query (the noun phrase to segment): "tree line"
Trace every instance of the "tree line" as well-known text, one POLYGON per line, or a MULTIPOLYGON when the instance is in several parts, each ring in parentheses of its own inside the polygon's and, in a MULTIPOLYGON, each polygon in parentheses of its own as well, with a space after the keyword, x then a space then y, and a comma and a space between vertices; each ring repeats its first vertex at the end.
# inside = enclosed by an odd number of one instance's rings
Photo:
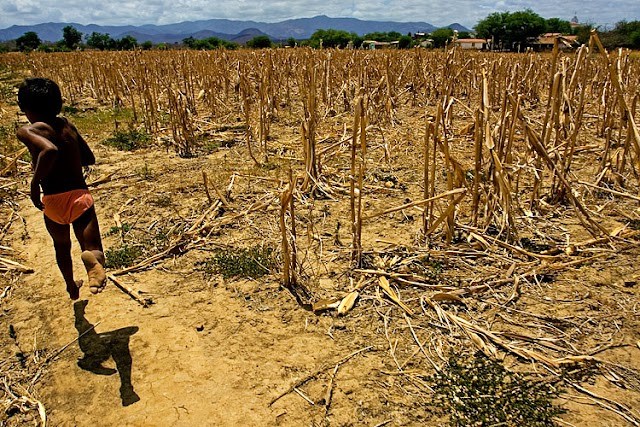
POLYGON ((13 41, 7 42, 0 45, 0 51, 18 50, 22 52, 37 51, 51 52, 56 51, 60 52, 76 50, 82 48, 86 48, 102 50, 132 50, 137 48, 146 49, 152 48, 153 44, 149 41, 139 44, 137 40, 131 36, 125 36, 119 39, 112 38, 109 34, 105 34, 94 32, 86 37, 74 27, 69 25, 63 28, 62 39, 54 43, 46 43, 42 41, 36 32, 30 31, 25 33, 13 41))
POLYGON ((621 47, 636 49, 640 48, 640 21, 627 22, 623 21, 616 24, 612 30, 604 31, 592 24, 577 24, 557 18, 544 19, 530 9, 522 11, 512 12, 496 12, 479 21, 474 28, 477 37, 490 40, 493 48, 500 50, 518 51, 530 46, 541 35, 547 33, 558 33, 564 35, 572 35, 577 36, 577 42, 581 44, 587 43, 592 29, 598 30, 600 39, 606 49, 611 49, 621 47))
MULTIPOLYGON (((590 24, 574 25, 568 21, 557 18, 544 19, 530 9, 512 12, 496 12, 479 21, 472 32, 456 32, 449 28, 439 28, 427 34, 403 35, 397 32, 375 32, 361 36, 353 32, 331 29, 322 29, 315 31, 309 39, 301 40, 290 38, 283 42, 276 43, 266 35, 257 36, 247 41, 245 45, 250 48, 258 48, 308 46, 314 48, 358 48, 365 47, 365 41, 393 43, 400 49, 412 47, 418 45, 436 48, 441 48, 452 42, 455 37, 462 39, 474 37, 489 40, 492 49, 514 51, 520 51, 532 45, 539 36, 545 33, 559 33, 565 35, 576 35, 578 43, 587 43, 591 29, 601 30, 590 24)), ((0 51, 69 51, 87 48, 101 50, 166 49, 171 46, 163 43, 155 45, 148 40, 140 44, 135 38, 128 35, 116 40, 108 34, 94 32, 86 36, 70 25, 63 28, 62 39, 54 43, 43 43, 36 32, 27 32, 13 41, 0 44, 0 51)), ((640 49, 640 21, 621 21, 608 31, 599 31, 599 35, 604 47, 610 49, 620 47, 640 49)), ((188 37, 176 46, 199 50, 224 49, 237 49, 240 44, 214 37, 199 39, 188 37)))

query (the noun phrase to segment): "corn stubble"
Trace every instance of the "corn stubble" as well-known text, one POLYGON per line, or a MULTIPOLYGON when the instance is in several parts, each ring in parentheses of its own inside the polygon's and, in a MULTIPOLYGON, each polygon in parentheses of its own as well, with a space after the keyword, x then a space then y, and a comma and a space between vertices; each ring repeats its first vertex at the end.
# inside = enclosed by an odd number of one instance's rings
MULTIPOLYGON (((282 257, 282 282, 300 301, 309 295, 297 291, 309 273, 302 265, 313 245, 304 248, 297 220, 312 199, 349 200, 345 228, 351 239, 346 248, 351 279, 360 278, 357 286, 347 287, 330 305, 342 315, 349 313, 370 284, 407 319, 434 312, 446 328, 461 328, 475 348, 494 358, 499 350, 555 368, 576 358, 550 357, 524 348, 440 307, 445 303, 464 303, 464 299, 509 283, 515 286, 509 301, 516 301, 519 281, 539 277, 542 271, 551 272, 589 260, 561 262, 560 256, 569 256, 594 242, 606 242, 615 237, 637 238, 630 230, 610 230, 587 205, 593 186, 610 192, 611 197, 637 198, 640 193, 640 137, 636 105, 640 96, 640 62, 625 50, 605 52, 594 32, 589 43, 572 52, 562 52, 557 41, 551 53, 483 53, 449 49, 444 52, 422 50, 378 51, 289 49, 223 51, 158 51, 39 54, 4 57, 10 67, 29 67, 32 74, 46 75, 58 81, 71 105, 89 97, 103 104, 130 108, 137 125, 156 138, 169 137, 171 145, 179 155, 194 156, 202 139, 214 128, 233 127, 242 133, 248 162, 262 169, 281 155, 282 146, 293 153, 282 165, 276 191, 280 195, 269 202, 277 209, 282 257), (466 280, 457 290, 399 270, 410 266, 409 261, 372 269, 368 263, 377 223, 392 213, 419 210, 423 220, 417 221, 415 246, 436 255, 455 256, 456 250, 446 251, 461 238, 481 252, 501 248, 500 263, 508 253, 513 263, 505 278, 466 280), (523 224, 559 206, 568 207, 593 240, 570 243, 574 251, 534 253, 520 246, 523 224), (419 200, 393 204, 378 196, 384 191, 371 178, 376 170, 396 167, 401 149, 409 157, 419 200), (410 286, 437 293, 408 302, 396 290, 410 286), (294 141, 274 141, 283 125, 299 133, 294 141), (419 127, 404 130, 406 116, 419 117, 419 127), (415 138, 405 143, 398 141, 399 129, 415 138), (540 264, 519 263, 519 256, 540 264), (335 130, 340 120, 343 135, 335 130)), ((204 223, 190 228, 194 233, 212 228, 204 223)), ((315 242, 312 226, 308 225, 309 241, 315 242)))

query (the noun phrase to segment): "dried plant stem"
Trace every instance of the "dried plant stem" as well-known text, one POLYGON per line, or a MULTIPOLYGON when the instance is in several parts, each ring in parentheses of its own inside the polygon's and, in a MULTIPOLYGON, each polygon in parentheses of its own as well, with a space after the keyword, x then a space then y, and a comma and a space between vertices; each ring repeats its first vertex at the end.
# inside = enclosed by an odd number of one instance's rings
POLYGON ((432 201, 466 192, 467 190, 463 188, 457 188, 443 193, 433 197, 413 202, 407 203, 402 205, 387 209, 383 211, 371 214, 363 217, 362 219, 363 221, 372 219, 386 214, 395 212, 412 207, 421 205, 426 204, 432 201))
POLYGON ((205 188, 205 192, 210 205, 213 202, 209 192, 208 185, 208 181, 206 172, 203 170, 202 172, 204 188, 205 188))
MULTIPOLYGON (((423 157, 423 198, 428 201, 429 197, 429 189, 430 177, 429 173, 430 167, 430 153, 431 135, 434 129, 433 124, 427 120, 425 127, 425 131, 423 157)), ((424 234, 426 235, 425 231, 428 229, 428 225, 431 221, 429 209, 431 205, 429 203, 423 212, 423 225, 422 229, 424 234)))
POLYGON ((410 317, 405 313, 404 317, 406 322, 410 329, 412 335, 420 350, 428 361, 436 371, 440 371, 440 367, 436 364, 433 361, 426 352, 415 331, 411 323, 410 317))
POLYGON ((260 162, 256 158, 253 152, 251 142, 251 135, 250 102, 250 84, 247 80, 246 74, 243 72, 241 72, 241 84, 243 96, 243 106, 245 119, 246 135, 246 142, 249 155, 257 166, 261 166, 260 162))
POLYGON ((350 207, 352 231, 352 249, 351 258, 353 263, 358 267, 360 266, 362 253, 361 239, 362 219, 362 196, 364 169, 364 159, 366 152, 366 114, 364 108, 364 100, 361 95, 356 99, 353 132, 351 143, 350 192, 350 207), (360 146, 361 157, 358 165, 357 158, 358 146, 360 146))
POLYGON ((35 271, 31 268, 23 265, 15 261, 10 260, 6 258, 0 257, 0 271, 7 271, 12 270, 24 273, 32 273, 35 271))
POLYGON ((374 346, 369 346, 353 352, 334 363, 329 364, 328 366, 324 366, 303 378, 296 381, 286 390, 275 397, 271 400, 268 406, 272 406, 278 400, 288 394, 317 376, 322 373, 333 367, 341 365, 345 363, 357 355, 374 349, 374 346))
POLYGON ((577 181, 578 183, 598 190, 598 191, 602 191, 607 192, 614 195, 638 201, 640 201, 640 197, 627 193, 621 192, 604 187, 602 187, 583 181, 577 181))
POLYGON ((142 297, 140 295, 136 290, 121 282, 112 275, 108 275, 107 277, 121 290, 127 294, 137 302, 144 307, 149 307, 149 300, 142 297))
POLYGON ((306 84, 303 90, 307 91, 304 104, 305 116, 301 126, 301 131, 303 146, 306 174, 302 186, 302 191, 308 191, 310 186, 315 187, 318 180, 318 169, 316 151, 316 127, 317 117, 316 94, 316 69, 310 60, 306 69, 306 84))
POLYGON ((589 396, 595 403, 604 408, 612 411, 624 418, 627 421, 635 426, 640 426, 640 420, 635 417, 629 408, 619 403, 605 397, 599 395, 565 378, 564 381, 566 382, 577 390, 589 396))
POLYGON ((594 41, 607 64, 609 69, 611 81, 616 91, 619 105, 622 114, 623 120, 626 120, 628 125, 630 136, 627 140, 631 139, 636 153, 636 170, 640 171, 640 132, 635 122, 633 112, 630 108, 624 96, 624 92, 620 81, 619 72, 617 68, 617 61, 612 61, 600 41, 596 31, 591 29, 591 35, 590 39, 594 41))
MULTIPOLYGON (((296 283, 295 266, 295 255, 289 239, 289 231, 286 224, 286 215, 289 210, 293 208, 293 198, 294 184, 291 169, 289 172, 289 182, 287 186, 280 196, 280 212, 279 219, 282 242, 283 266, 283 277, 282 275, 283 285, 290 290, 296 283)), ((291 212, 291 216, 293 219, 293 212, 291 212)))

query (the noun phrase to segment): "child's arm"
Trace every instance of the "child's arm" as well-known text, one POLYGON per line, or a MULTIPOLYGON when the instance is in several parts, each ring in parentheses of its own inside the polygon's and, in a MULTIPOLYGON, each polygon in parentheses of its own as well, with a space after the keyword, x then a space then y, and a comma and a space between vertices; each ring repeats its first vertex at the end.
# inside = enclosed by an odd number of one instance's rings
POLYGON ((33 130, 32 126, 26 126, 17 130, 17 138, 27 146, 32 155, 37 155, 37 159, 33 159, 34 165, 34 174, 31 183, 31 199, 33 203, 38 209, 42 210, 44 206, 41 201, 40 196, 41 192, 40 187, 40 183, 50 172, 58 155, 58 148, 48 139, 33 130))
POLYGON ((83 166, 87 166, 95 164, 96 159, 92 151, 87 143, 84 139, 80 134, 75 126, 69 121, 65 119, 66 123, 71 127, 76 136, 80 153, 81 165, 83 166))
POLYGON ((79 133, 78 136, 78 141, 80 153, 81 162, 82 166, 87 166, 95 164, 96 159, 92 151, 87 143, 79 133))

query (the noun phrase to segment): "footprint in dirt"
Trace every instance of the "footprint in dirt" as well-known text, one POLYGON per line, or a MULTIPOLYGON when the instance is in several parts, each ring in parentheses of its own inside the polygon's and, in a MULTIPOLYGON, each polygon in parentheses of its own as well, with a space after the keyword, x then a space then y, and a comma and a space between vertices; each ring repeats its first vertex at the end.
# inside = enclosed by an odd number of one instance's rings
POLYGON ((79 346, 84 355, 77 363, 81 369, 92 372, 98 375, 112 375, 119 371, 121 384, 120 389, 120 394, 123 406, 128 406, 140 400, 139 396, 135 393, 131 380, 132 359, 129 348, 129 338, 139 330, 137 326, 127 327, 108 332, 97 333, 92 324, 85 318, 85 312, 88 300, 74 302, 75 326, 79 335, 79 346), (117 369, 108 368, 101 365, 111 357, 114 359, 117 369))

